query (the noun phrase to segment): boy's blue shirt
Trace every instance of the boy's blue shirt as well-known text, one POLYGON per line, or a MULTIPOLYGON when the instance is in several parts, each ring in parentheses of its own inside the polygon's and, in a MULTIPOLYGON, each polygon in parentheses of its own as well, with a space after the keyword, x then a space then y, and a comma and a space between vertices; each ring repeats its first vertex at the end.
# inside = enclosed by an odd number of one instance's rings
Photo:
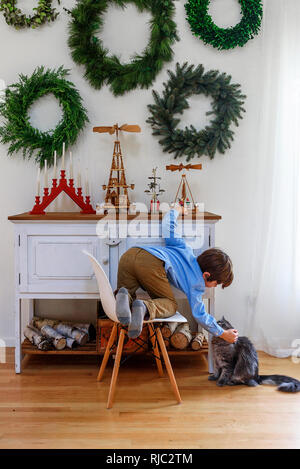
POLYGON ((215 336, 219 336, 224 332, 223 328, 219 326, 213 316, 207 313, 202 299, 205 289, 205 284, 201 270, 191 247, 189 247, 176 231, 177 227, 177 218, 179 214, 177 210, 171 209, 164 217, 162 223, 162 235, 165 240, 165 246, 139 246, 164 262, 168 279, 170 283, 185 293, 188 299, 194 317, 201 326, 215 336))

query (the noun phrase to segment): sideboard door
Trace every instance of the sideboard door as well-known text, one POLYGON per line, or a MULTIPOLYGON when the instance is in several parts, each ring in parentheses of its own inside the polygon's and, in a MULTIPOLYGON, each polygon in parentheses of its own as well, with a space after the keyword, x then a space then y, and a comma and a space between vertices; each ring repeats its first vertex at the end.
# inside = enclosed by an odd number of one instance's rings
POLYGON ((98 288, 91 264, 88 258, 83 252, 85 250, 95 256, 102 266, 108 276, 109 274, 109 247, 103 239, 99 239, 95 234, 86 233, 78 234, 74 229, 74 234, 57 230, 54 224, 52 230, 47 227, 44 234, 36 232, 26 234, 22 240, 25 245, 20 247, 20 257, 19 292, 30 293, 98 293, 98 288))

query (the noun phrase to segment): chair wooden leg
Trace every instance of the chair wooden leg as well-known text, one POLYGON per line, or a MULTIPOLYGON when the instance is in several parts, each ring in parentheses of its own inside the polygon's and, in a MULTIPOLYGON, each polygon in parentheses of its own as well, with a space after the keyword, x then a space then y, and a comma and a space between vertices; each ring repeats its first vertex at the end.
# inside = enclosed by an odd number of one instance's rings
POLYGON ((158 326, 157 330, 157 334, 158 340, 165 363, 169 378, 174 394, 178 403, 182 402, 181 398, 176 381, 171 364, 169 358, 165 345, 160 328, 158 326))
POLYGON ((117 331, 117 324, 116 322, 113 326, 108 343, 106 348, 105 353, 103 357, 100 369, 97 377, 97 381, 101 381, 102 378, 110 355, 111 348, 115 340, 116 335, 117 331))
POLYGON ((115 360, 112 376, 111 381, 108 399, 107 403, 107 407, 108 409, 112 407, 115 390, 117 380, 122 353, 125 335, 125 330, 122 328, 120 332, 118 343, 115 360))
POLYGON ((152 344, 153 350, 155 357, 158 373, 160 377, 163 377, 164 375, 162 364, 162 360, 160 358, 160 354, 158 345, 156 340, 155 339, 155 331, 153 325, 150 323, 148 323, 148 326, 150 338, 152 344))

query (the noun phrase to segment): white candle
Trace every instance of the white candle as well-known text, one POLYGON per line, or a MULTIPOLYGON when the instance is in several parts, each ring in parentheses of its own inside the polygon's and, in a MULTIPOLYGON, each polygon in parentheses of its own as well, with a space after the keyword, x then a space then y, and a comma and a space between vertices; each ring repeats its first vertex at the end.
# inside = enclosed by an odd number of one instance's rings
POLYGON ((53 178, 56 179, 57 177, 57 153, 55 150, 54 155, 54 169, 53 178))
POLYGON ((47 160, 45 160, 44 169, 44 185, 47 189, 48 185, 48 181, 47 166, 47 160))
POLYGON ((62 170, 66 169, 65 168, 65 142, 63 142, 63 146, 62 159, 62 170))
POLYGON ((89 187, 88 174, 88 170, 86 167, 86 175, 85 184, 85 188, 86 196, 87 196, 91 195, 89 194, 90 190, 89 187))
POLYGON ((40 196, 40 167, 38 168, 37 179, 37 196, 40 196))
POLYGON ((73 164, 72 153, 70 150, 70 170, 69 168, 70 174, 70 179, 73 179, 73 164))
POLYGON ((82 187, 81 182, 81 164, 79 159, 78 163, 78 167, 77 180, 77 187, 81 188, 82 187))
POLYGON ((77 177, 77 187, 81 188, 82 187, 81 184, 81 173, 79 170, 77 177))

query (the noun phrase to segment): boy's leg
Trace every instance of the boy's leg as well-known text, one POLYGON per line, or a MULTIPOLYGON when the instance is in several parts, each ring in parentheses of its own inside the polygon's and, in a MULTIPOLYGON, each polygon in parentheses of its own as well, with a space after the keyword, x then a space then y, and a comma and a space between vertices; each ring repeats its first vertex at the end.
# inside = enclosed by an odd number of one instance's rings
POLYGON ((116 296, 116 313, 119 320, 123 325, 130 325, 132 317, 130 305, 132 297, 135 297, 135 292, 140 286, 135 277, 134 272, 134 262, 137 251, 137 248, 131 248, 123 254, 123 255, 120 259, 118 269, 118 277, 117 286, 118 288, 116 296))
POLYGON ((143 289, 148 293, 152 300, 146 300, 144 301, 149 313, 150 319, 159 318, 164 318, 169 317, 175 314, 177 309, 177 304, 171 286, 169 282, 164 268, 164 264, 162 261, 143 249, 140 249, 136 256, 135 263, 135 277, 142 289, 143 289))
POLYGON ((126 251, 120 258, 118 268, 117 287, 118 291, 121 287, 125 287, 128 291, 131 298, 134 298, 136 291, 140 286, 135 274, 135 261, 137 254, 141 249, 133 247, 126 251))
MULTIPOLYGON (((159 318, 164 318, 172 316, 177 311, 177 304, 173 292, 166 275, 163 262, 148 252, 140 248, 131 248, 120 258, 118 273, 118 286, 119 292, 117 295, 117 308, 118 306, 118 295, 124 294, 124 286, 128 291, 130 298, 135 298, 136 290, 140 287, 148 293, 151 299, 143 301, 139 300, 135 300, 132 304, 132 315, 129 309, 128 295, 127 294, 128 315, 130 315, 128 334, 130 338, 135 338, 139 336, 141 332, 144 318, 148 311, 150 319, 159 318)), ((119 309, 124 317, 124 301, 119 309)), ((120 321, 118 311, 116 311, 120 321)))

